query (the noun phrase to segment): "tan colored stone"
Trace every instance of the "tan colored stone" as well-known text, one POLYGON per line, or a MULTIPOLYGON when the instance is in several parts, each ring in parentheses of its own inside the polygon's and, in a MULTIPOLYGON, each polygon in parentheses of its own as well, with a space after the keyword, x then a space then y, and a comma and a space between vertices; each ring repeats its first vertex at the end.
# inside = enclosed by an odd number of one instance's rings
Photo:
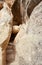
POLYGON ((0 2, 0 9, 4 8, 3 7, 3 3, 5 2, 1 1, 0 2))
POLYGON ((15 1, 16 0, 3 0, 10 6, 8 7, 12 7, 12 6, 15 1))
MULTIPOLYGON (((23 32, 21 37, 19 36, 18 35, 19 35, 18 33, 17 35, 19 37, 15 38, 15 42, 14 43, 16 47, 16 54, 17 58, 16 56, 14 63, 16 65, 42 65, 42 2, 41 0, 40 4, 35 7, 30 17, 29 24, 29 26, 27 26, 27 29, 24 34, 23 32), (26 32, 27 30, 27 34, 26 32)), ((19 34, 21 35, 21 33, 19 34)))
POLYGON ((13 26, 13 33, 15 34, 19 32, 20 28, 19 26, 13 26))
POLYGON ((12 19, 13 17, 10 9, 6 3, 3 3, 3 7, 0 11, 0 15, 1 13, 0 18, 0 65, 6 65, 6 49, 10 39, 12 31, 12 23, 11 25, 12 19))
POLYGON ((7 64, 11 65, 11 63, 13 63, 15 59, 16 52, 15 45, 13 43, 9 43, 10 45, 9 44, 6 50, 6 57, 7 65, 9 65, 7 64))

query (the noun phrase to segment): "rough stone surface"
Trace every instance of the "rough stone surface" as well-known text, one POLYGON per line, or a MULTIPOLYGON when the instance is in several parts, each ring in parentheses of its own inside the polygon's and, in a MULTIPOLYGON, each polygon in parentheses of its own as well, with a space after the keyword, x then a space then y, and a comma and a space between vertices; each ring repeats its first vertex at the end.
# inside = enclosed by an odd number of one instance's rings
POLYGON ((13 20, 14 25, 18 25, 22 23, 21 15, 20 10, 20 0, 15 0, 15 2, 12 7, 12 12, 14 17, 13 20))
POLYGON ((17 25, 21 24, 25 22, 26 22, 26 20, 31 14, 31 13, 36 5, 40 3, 38 2, 41 2, 41 0, 15 0, 15 1, 12 7, 12 11, 14 18, 13 19, 13 23, 17 25))
POLYGON ((28 34, 29 32, 34 34, 41 35, 42 31, 42 2, 36 7, 35 8, 32 13, 30 17, 30 22, 29 20, 30 24, 29 22, 28 34))
POLYGON ((9 8, 6 3, 3 4, 3 8, 0 10, 0 46, 2 46, 2 48, 6 46, 4 44, 8 43, 6 41, 8 41, 10 39, 10 36, 11 36, 11 31, 12 31, 11 23, 12 23, 12 13, 11 13, 11 10, 9 8), (5 43, 3 44, 3 43, 5 43), (5 37, 5 38, 4 37, 5 37))
POLYGON ((18 33, 15 38, 14 42, 16 42, 16 44, 19 40, 20 38, 21 40, 21 36, 22 37, 26 34, 26 30, 27 26, 26 24, 22 24, 21 26, 20 24, 20 29, 18 33))
MULTIPOLYGON (((30 17, 28 29, 26 30, 28 30, 26 34, 21 37, 18 41, 18 42, 15 43, 14 41, 15 46, 16 44, 16 57, 14 63, 16 65, 42 65, 42 2, 40 2, 40 4, 34 8, 34 9, 30 17)), ((16 39, 15 40, 16 42, 16 39)))
POLYGON ((0 11, 0 65, 6 65, 6 49, 10 39, 12 30, 11 21, 12 23, 12 14, 10 9, 6 3, 1 4, 3 5, 3 7, 0 11))
POLYGON ((15 45, 11 42, 10 42, 7 47, 6 52, 6 57, 7 65, 11 65, 11 63, 13 63, 15 59, 15 56, 16 52, 15 45))
POLYGON ((4 0, 8 5, 10 8, 11 8, 13 4, 15 1, 16 0, 4 0))
POLYGON ((11 10, 5 2, 1 5, 4 7, 0 10, 0 25, 1 23, 4 24, 5 23, 12 24, 12 20, 13 16, 12 15, 11 10))
MULTIPOLYGON (((28 9, 27 9, 28 14, 30 16, 30 14, 31 14, 34 8, 35 7, 40 3, 42 0, 29 0, 30 2, 28 6, 28 9)), ((28 1, 28 0, 27 0, 28 1)))

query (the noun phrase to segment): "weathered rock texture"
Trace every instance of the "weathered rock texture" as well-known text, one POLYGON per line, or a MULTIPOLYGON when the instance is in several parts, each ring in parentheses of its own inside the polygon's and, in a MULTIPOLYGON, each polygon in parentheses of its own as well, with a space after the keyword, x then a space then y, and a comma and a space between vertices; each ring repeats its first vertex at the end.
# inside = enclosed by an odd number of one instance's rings
POLYGON ((18 25, 22 23, 22 21, 20 11, 20 0, 16 0, 12 7, 12 11, 14 18, 13 19, 13 23, 16 25, 18 25))
POLYGON ((5 64, 6 62, 6 49, 10 39, 12 30, 12 23, 11 25, 12 19, 13 17, 10 9, 6 3, 1 4, 3 5, 3 7, 0 11, 0 65, 7 65, 5 64))
POLYGON ((8 5, 10 8, 11 8, 13 4, 15 1, 16 0, 4 0, 8 5))
MULTIPOLYGON (((42 0, 29 0, 30 2, 28 6, 28 8, 27 10, 29 17, 34 8, 37 4, 39 4, 42 0)), ((27 0, 28 1, 28 0, 27 0)))
POLYGON ((0 65, 6 65, 6 50, 2 50, 1 46, 0 48, 0 65))
POLYGON ((7 65, 5 64, 10 65, 42 65, 42 0, 4 0, 0 1, 0 65, 7 65), (12 23, 12 19, 13 17, 13 22, 12 23), (14 44, 13 42, 14 39, 14 44), (6 2, 3 2, 4 1, 6 2), (37 5, 39 6, 36 6, 37 5), (12 15, 13 13, 13 16, 12 15), (18 25, 20 26, 17 26, 18 25))
MULTIPOLYGON (((18 38, 18 42, 16 38, 15 37, 15 42, 14 43, 16 46, 16 57, 14 62, 13 63, 13 64, 18 65, 42 65, 42 2, 40 2, 40 4, 34 8, 34 9, 30 17, 29 24, 30 25, 26 27, 28 27, 27 30, 28 30, 26 34, 25 32, 25 36, 24 34, 19 40, 18 38)), ((20 33, 20 35, 21 35, 21 34, 20 33)))
POLYGON ((3 4, 2 6, 3 2, 4 1, 0 1, 0 11, 3 7, 3 4))
POLYGON ((16 34, 19 32, 20 28, 20 26, 16 26, 18 25, 14 26, 13 27, 13 33, 16 34))
POLYGON ((12 24, 12 20, 13 16, 12 15, 11 10, 6 3, 3 3, 2 5, 3 7, 0 11, 0 24, 3 23, 1 24, 6 23, 13 25, 12 24))
POLYGON ((31 14, 31 13, 36 5, 42 0, 15 0, 15 2, 12 7, 12 11, 14 18, 13 17, 14 24, 17 24, 18 25, 23 23, 26 22, 26 21, 31 14))
POLYGON ((12 65, 10 64, 15 60, 15 55, 16 53, 15 46, 11 41, 8 45, 6 53, 6 57, 7 65, 10 65, 8 64, 12 65))

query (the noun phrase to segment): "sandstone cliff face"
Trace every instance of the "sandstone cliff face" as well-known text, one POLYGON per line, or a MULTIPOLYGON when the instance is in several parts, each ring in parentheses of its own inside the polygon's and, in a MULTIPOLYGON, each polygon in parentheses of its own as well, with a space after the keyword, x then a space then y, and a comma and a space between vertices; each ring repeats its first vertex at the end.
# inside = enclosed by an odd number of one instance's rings
MULTIPOLYGON (((14 59, 17 60, 13 62, 18 63, 14 65, 42 65, 42 2, 40 2, 40 4, 34 8, 34 9, 30 17, 28 31, 28 33, 24 33, 26 34, 22 36, 18 41, 17 40, 17 39, 14 40, 17 41, 16 43, 15 42, 16 48, 16 54, 17 58, 14 59)), ((19 33, 18 32, 18 34, 19 34, 19 33)), ((20 35, 21 35, 21 34, 20 33, 20 35)))
POLYGON ((0 65, 42 65, 42 0, 1 0, 0 3, 0 65))
POLYGON ((6 49, 8 45, 11 35, 12 29, 12 19, 13 17, 10 9, 6 3, 2 3, 3 8, 0 10, 0 65, 6 65, 6 49))
POLYGON ((10 8, 11 8, 13 4, 15 1, 16 0, 4 0, 8 5, 10 8))
POLYGON ((36 5, 40 3, 42 0, 30 0, 30 3, 28 7, 28 12, 27 10, 29 17, 31 13, 36 5))
POLYGON ((12 12, 14 17, 13 21, 14 19, 14 24, 18 25, 23 23, 27 21, 25 20, 29 18, 28 17, 32 14, 31 13, 36 5, 40 3, 41 0, 15 0, 15 2, 12 7, 12 12))

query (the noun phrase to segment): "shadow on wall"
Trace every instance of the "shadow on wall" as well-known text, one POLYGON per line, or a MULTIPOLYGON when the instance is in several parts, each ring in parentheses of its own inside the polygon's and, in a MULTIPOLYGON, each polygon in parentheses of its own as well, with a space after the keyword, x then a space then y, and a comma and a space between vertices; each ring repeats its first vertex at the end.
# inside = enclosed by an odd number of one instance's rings
POLYGON ((20 5, 19 0, 16 0, 12 7, 12 11, 14 18, 13 19, 14 23, 13 21, 14 25, 16 24, 17 25, 22 24, 21 20, 22 22, 20 10, 20 5))
MULTIPOLYGON (((13 20, 14 26, 16 24, 17 25, 22 24, 22 19, 20 9, 21 11, 20 6, 20 1, 18 0, 16 0, 12 7, 12 12, 14 17, 13 20)), ((28 16, 30 17, 31 13, 36 5, 42 0, 27 0, 31 2, 30 3, 28 7, 27 12, 28 16)), ((26 0, 24 0, 24 3, 21 4, 24 5, 26 0)), ((24 10, 25 10, 25 9, 24 8, 24 10)), ((24 12, 24 14, 25 14, 25 13, 24 12)))
POLYGON ((11 62, 12 64, 15 60, 16 52, 15 43, 13 43, 13 41, 16 35, 15 35, 12 33, 9 44, 8 45, 6 51, 6 63, 7 65, 11 65, 11 62))
POLYGON ((10 43, 7 48, 6 51, 6 63, 7 65, 11 65, 11 63, 13 63, 15 61, 16 51, 15 45, 12 43, 10 43))
POLYGON ((37 6, 42 0, 31 0, 27 10, 28 15, 30 16, 32 12, 36 5, 37 6))

